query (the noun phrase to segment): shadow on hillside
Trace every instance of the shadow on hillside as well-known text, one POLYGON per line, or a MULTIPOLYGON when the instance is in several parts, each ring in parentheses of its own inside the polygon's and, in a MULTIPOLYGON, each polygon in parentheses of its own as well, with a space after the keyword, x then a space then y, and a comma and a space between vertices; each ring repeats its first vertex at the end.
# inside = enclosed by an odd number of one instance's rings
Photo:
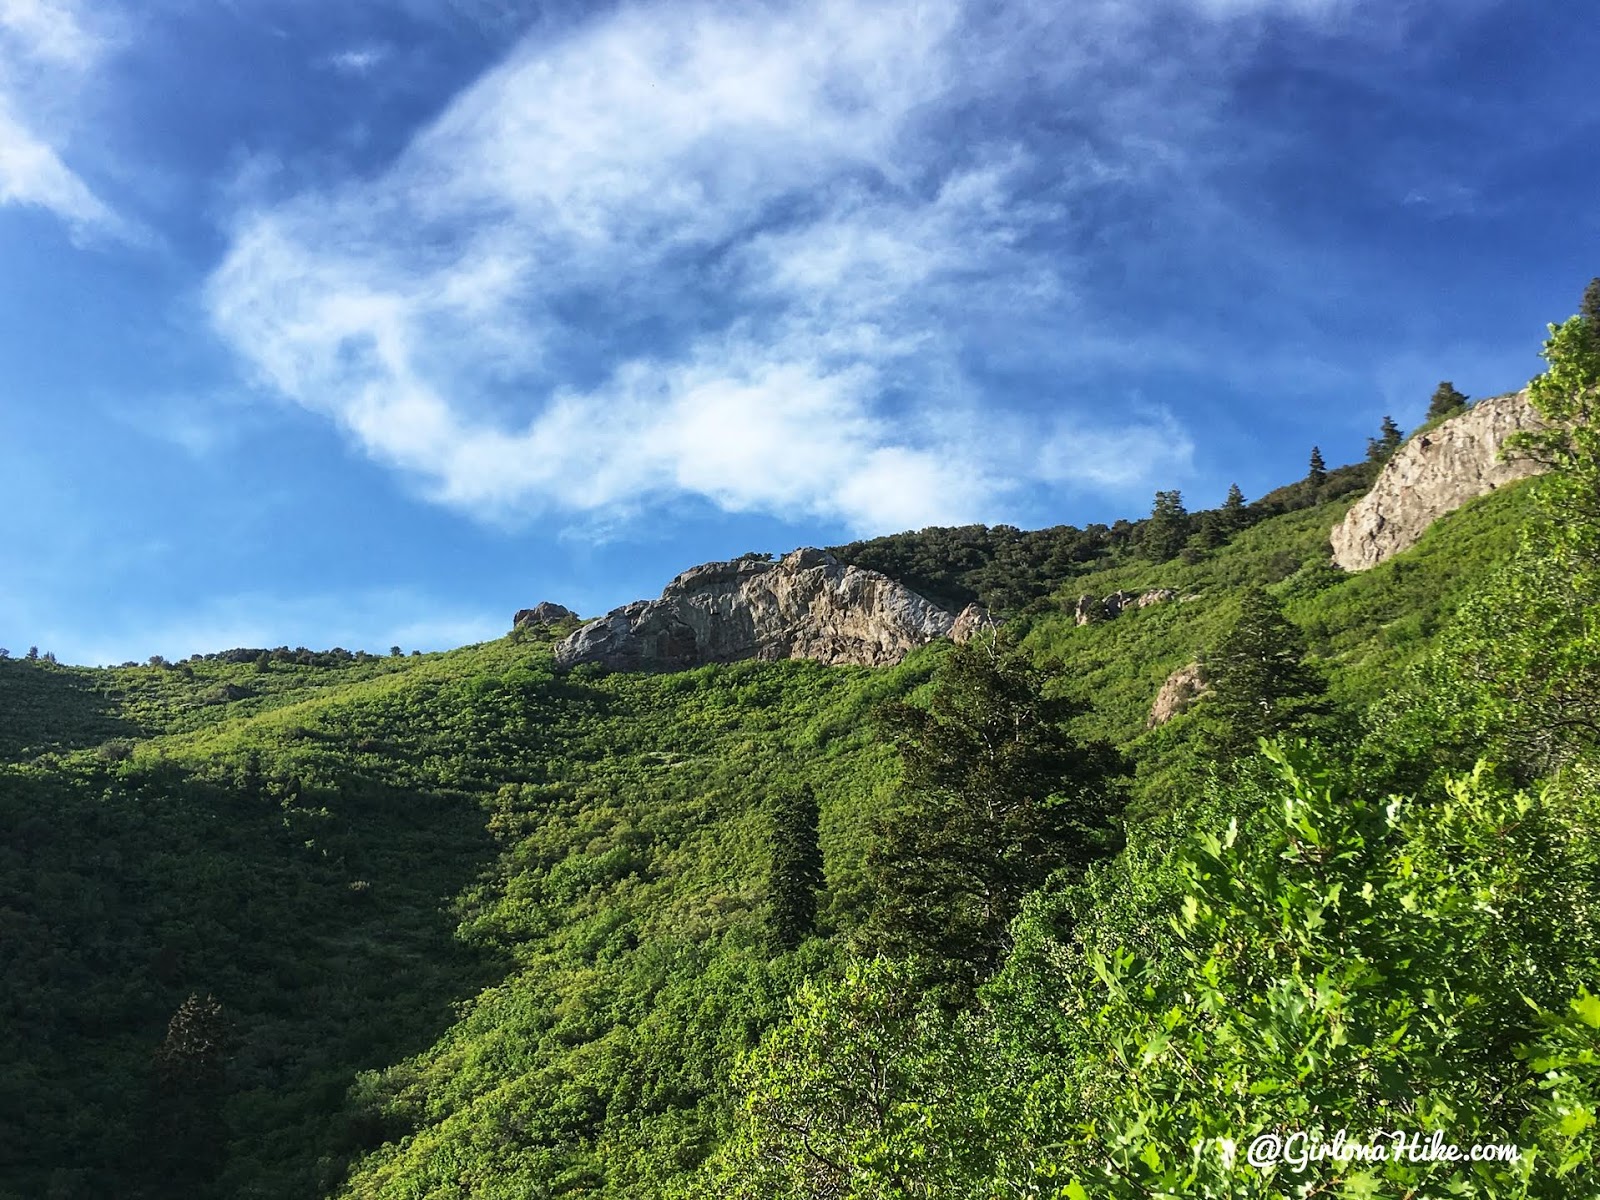
POLYGON ((84 671, 31 660, 0 659, 0 760, 16 761, 50 751, 67 751, 98 745, 110 739, 139 736, 138 729, 119 717, 113 697, 93 687, 84 671))
POLYGON ((406 1131, 404 1121, 350 1097, 360 1074, 394 1065, 434 1044, 455 1019, 455 1006, 506 974, 507 964, 456 939, 451 900, 474 882, 495 853, 480 806, 466 794, 400 791, 357 773, 317 783, 286 777, 201 778, 165 763, 154 767, 96 768, 86 776, 0 774, 0 823, 17 855, 16 895, 0 894, 7 935, 0 956, 0 1010, 17 1015, 18 1040, 0 1056, 0 1074, 23 1082, 0 1131, 10 1148, 5 1174, 21 1195, 161 1197, 320 1197, 336 1189, 350 1159, 406 1131), (154 1067, 175 1013, 191 994, 216 996, 226 1023, 225 1053, 173 1093, 154 1067), (226 1146, 208 1158, 189 1152, 195 1145, 226 1146))

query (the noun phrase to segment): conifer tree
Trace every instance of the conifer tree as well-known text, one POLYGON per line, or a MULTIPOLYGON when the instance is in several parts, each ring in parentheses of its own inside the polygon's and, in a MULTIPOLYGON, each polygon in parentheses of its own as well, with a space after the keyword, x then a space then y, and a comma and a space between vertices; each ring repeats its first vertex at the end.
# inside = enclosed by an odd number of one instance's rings
POLYGON ((1465 410, 1469 398, 1455 388, 1451 381, 1441 381, 1433 394, 1426 416, 1428 421, 1448 417, 1465 410))
POLYGON ((182 1003, 169 1022, 167 1034, 154 1059, 156 1082, 155 1104, 148 1116, 154 1141, 145 1167, 160 1190, 155 1194, 176 1195, 203 1193, 203 1183, 216 1174, 225 1155, 226 1139, 222 1115, 228 1028, 222 1009, 214 996, 194 993, 182 1003))
POLYGON ((1313 446, 1310 456, 1307 480, 1313 487, 1319 486, 1326 481, 1327 475, 1326 465, 1319 447, 1313 446))
POLYGON ((1048 691, 1045 674, 996 634, 954 648, 939 669, 929 707, 891 705, 884 718, 899 745, 903 771, 901 804, 880 822, 867 858, 867 882, 874 906, 858 936, 869 950, 897 955, 925 954, 945 980, 972 984, 986 976, 1008 948, 1008 928, 1024 897, 1058 868, 1085 864, 1113 849, 1110 819, 1117 806, 1112 782, 1121 760, 1109 745, 1077 741, 1066 725, 1081 707, 1048 691))
POLYGON ((226 1024, 221 1007, 214 996, 194 993, 182 1003, 169 1022, 166 1038, 156 1055, 157 1071, 164 1085, 169 1089, 189 1091, 214 1089, 222 1081, 226 1024))
POLYGON ((1579 315, 1589 326, 1591 330, 1600 331, 1600 277, 1592 278, 1584 292, 1581 302, 1579 315))
POLYGON ((1258 585, 1243 594, 1239 616, 1203 664, 1209 690, 1203 702, 1205 740, 1219 753, 1232 755, 1250 750, 1259 738, 1284 731, 1319 711, 1324 682, 1305 662, 1306 646, 1302 632, 1285 616, 1277 600, 1258 585))
POLYGON ((808 784, 779 791, 772 808, 773 833, 771 851, 769 930, 773 945, 780 950, 793 950, 815 931, 817 893, 823 882, 823 863, 818 834, 819 809, 815 795, 808 784))
POLYGON ((1376 439, 1368 438, 1367 453, 1369 460, 1380 463, 1385 462, 1390 458, 1403 442, 1403 432, 1390 415, 1385 415, 1381 424, 1380 437, 1376 439))
POLYGON ((1381 425, 1381 434, 1380 445, 1386 458, 1394 453, 1403 442, 1403 432, 1390 416, 1385 415, 1381 425))
POLYGON ((1152 513, 1145 523, 1140 538, 1140 548, 1146 556, 1158 562, 1165 562, 1175 557, 1182 548, 1190 533, 1190 518, 1183 505, 1180 490, 1156 492, 1152 513))
POLYGON ((1200 514, 1197 532, 1190 538, 1185 554, 1190 549, 1200 552, 1214 550, 1226 543, 1229 531, 1226 516, 1219 510, 1206 510, 1200 514))
POLYGON ((1237 483, 1232 483, 1229 488, 1222 510, 1226 526, 1230 532, 1235 532, 1245 527, 1248 517, 1245 506, 1245 498, 1237 483))

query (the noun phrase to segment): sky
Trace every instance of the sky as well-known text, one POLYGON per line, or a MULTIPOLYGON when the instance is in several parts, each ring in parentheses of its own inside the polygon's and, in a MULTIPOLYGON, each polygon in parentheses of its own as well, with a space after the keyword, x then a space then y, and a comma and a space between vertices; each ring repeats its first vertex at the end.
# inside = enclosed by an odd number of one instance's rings
POLYGON ((91 664, 254 646, 438 649, 500 636, 515 610, 548 598, 591 616, 659 589, 698 562, 948 524, 1079 525, 1147 514, 1154 490, 1178 488, 1192 510, 1217 505, 1233 481, 1251 498, 1303 475, 1312 444, 1332 463, 1357 460, 1385 414, 1413 427, 1443 378, 1475 398, 1516 389, 1537 372, 1546 323, 1569 316, 1600 263, 1600 104, 1591 81, 1600 31, 1590 0, 980 0, 528 4, 480 0, 0 0, 0 646, 91 664))

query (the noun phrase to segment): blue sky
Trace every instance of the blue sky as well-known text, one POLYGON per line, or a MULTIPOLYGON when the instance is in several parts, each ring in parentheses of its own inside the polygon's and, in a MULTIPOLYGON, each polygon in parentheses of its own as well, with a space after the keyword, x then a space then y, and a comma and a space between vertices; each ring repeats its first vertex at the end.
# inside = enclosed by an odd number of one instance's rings
POLYGON ((1413 426, 1441 377, 1477 397, 1515 388, 1535 372, 1545 322, 1567 316, 1600 261, 1600 106, 1591 83, 1600 30, 1590 5, 1469 0, 1117 0, 511 5, 488 1, 0 0, 0 644, 90 663, 254 645, 438 648, 499 635, 515 609, 549 598, 591 614, 645 595, 694 562, 947 523, 1080 524, 1145 513, 1154 489, 1180 487, 1191 508, 1215 505, 1235 479, 1250 497, 1301 475, 1314 442, 1332 463, 1357 459, 1385 412, 1413 426))

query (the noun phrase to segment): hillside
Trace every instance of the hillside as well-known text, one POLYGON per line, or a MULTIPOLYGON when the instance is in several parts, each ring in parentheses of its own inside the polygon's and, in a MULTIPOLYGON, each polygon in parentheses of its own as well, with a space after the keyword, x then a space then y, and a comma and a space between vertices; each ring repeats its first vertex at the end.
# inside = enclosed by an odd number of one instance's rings
MULTIPOLYGON (((1298 629, 1327 688, 1325 711, 1299 731, 1376 764, 1385 698, 1423 678, 1462 605, 1489 586, 1535 518, 1542 480, 1502 488, 1437 521, 1415 547, 1354 576, 1328 564, 1328 536, 1376 471, 1368 463, 1268 497, 1224 537, 1157 562, 1145 523, 1094 531, 933 530, 838 549, 841 559, 881 570, 946 605, 984 599, 1073 716, 1062 729, 1123 756, 1104 784, 1127 809, 1121 856, 1034 890, 1017 918, 1014 953, 981 995, 917 985, 917 958, 875 959, 886 833, 907 805, 903 701, 938 707, 964 652, 938 641, 885 668, 757 660, 656 673, 555 668, 555 630, 410 658, 238 655, 97 671, 38 661, 0 661, 0 919, 5 1011, 2 1197, 466 1197, 846 1194, 800 1188, 766 1150, 761 1063, 776 1072, 770 1104, 800 1103, 806 1012, 837 1040, 832 1004, 905 1037, 907 1104, 932 1106, 873 1138, 933 1138, 948 1176, 1003 1169, 965 1156, 1008 1136, 947 1123, 986 1112, 1004 1130, 1047 1128, 1065 1112, 1013 1113, 1001 1099, 1066 1069, 1074 1000, 1045 966, 1122 937, 1158 956, 1169 909, 1195 875, 1180 835, 1233 815, 1271 844, 1280 782, 1263 762, 1220 758, 1207 705, 1150 728, 1150 706, 1168 673, 1223 646, 1260 587, 1298 629), (775 951, 769 932, 776 795, 814 793, 822 874, 812 937, 775 951), (1078 597, 1169 589, 1166 601, 1079 625, 1078 597), (950 1048, 988 1037, 1007 1047, 966 1060, 950 1048), (1032 1064, 1005 1079, 984 1075, 978 1062, 1032 1064), (1008 1058, 1046 1028, 1063 1041, 1008 1058), (938 1012, 895 996, 942 995, 938 1012)), ((1547 977, 1518 984, 1543 1005, 1562 1002, 1593 948, 1577 937, 1547 977)), ((1099 1029, 1144 1020, 1113 986, 1099 1029)), ((1453 752, 1409 748, 1407 762, 1454 769, 1453 752)), ((1439 851, 1422 823, 1401 829, 1424 861, 1439 851)), ((1549 869, 1579 879, 1593 864, 1560 851, 1549 869)), ((1064 1075, 1037 1096, 1070 1094, 1064 1075)), ((1388 786, 1352 777, 1340 789, 1388 786)))

